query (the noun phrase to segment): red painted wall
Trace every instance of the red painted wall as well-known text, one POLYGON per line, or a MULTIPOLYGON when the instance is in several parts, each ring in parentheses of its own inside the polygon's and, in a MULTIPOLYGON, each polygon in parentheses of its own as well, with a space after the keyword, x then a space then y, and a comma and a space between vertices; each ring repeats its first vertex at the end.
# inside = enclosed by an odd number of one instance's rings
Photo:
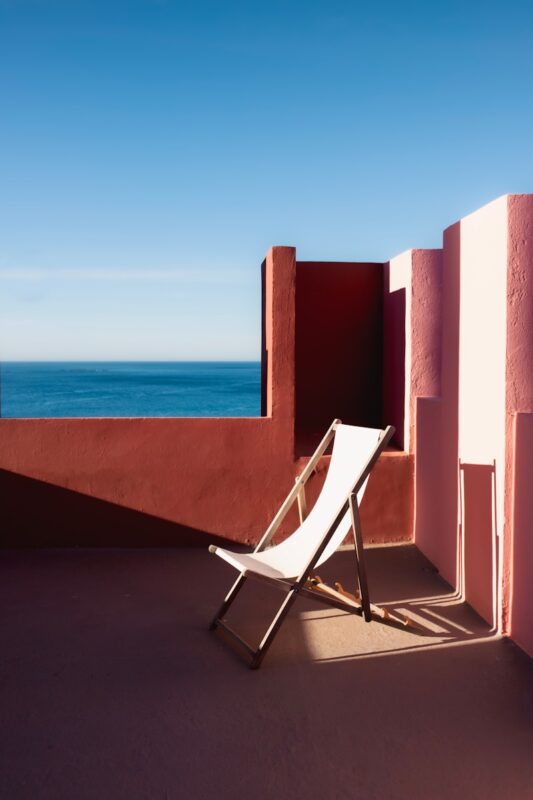
POLYGON ((296 445, 298 452, 312 452, 332 419, 336 417, 348 424, 375 427, 382 426, 382 398, 383 264, 372 263, 302 262, 296 264, 296 445))
MULTIPOLYGON (((81 498, 93 498, 176 524, 175 543, 191 539, 190 532, 195 531, 249 542, 258 537, 292 482, 294 470, 290 441, 281 426, 268 419, 83 419, 73 420, 2 420, 2 468, 8 473, 31 478, 50 487, 59 487, 78 496, 79 509, 90 515, 94 512, 81 498)), ((69 514, 66 521, 64 508, 59 501, 56 508, 57 522, 50 530, 42 530, 39 520, 40 508, 27 507, 32 492, 21 484, 27 495, 16 498, 4 497, 15 517, 4 528, 4 536, 13 544, 12 530, 20 530, 21 520, 25 518, 28 538, 44 542, 82 544, 102 543, 117 544, 127 542, 127 532, 99 520, 107 529, 97 529, 85 515, 81 521, 77 514, 69 514)), ((132 544, 151 544, 150 523, 143 527, 139 522, 137 535, 132 537, 132 544)), ((76 504, 71 496, 70 507, 75 510, 76 504)))
MULTIPOLYGON (((201 545, 218 537, 250 544, 258 540, 302 469, 306 459, 294 459, 281 428, 269 419, 84 420, 2 420, 0 427, 3 449, 0 489, 2 508, 2 544, 10 546, 43 545, 201 545)), ((366 541, 393 541, 409 539, 411 522, 412 461, 403 453, 385 453, 370 482, 361 512, 366 541)), ((328 462, 327 457, 309 484, 309 495, 312 500, 322 483, 328 462)), ((287 534, 297 522, 295 513, 281 533, 287 534)))

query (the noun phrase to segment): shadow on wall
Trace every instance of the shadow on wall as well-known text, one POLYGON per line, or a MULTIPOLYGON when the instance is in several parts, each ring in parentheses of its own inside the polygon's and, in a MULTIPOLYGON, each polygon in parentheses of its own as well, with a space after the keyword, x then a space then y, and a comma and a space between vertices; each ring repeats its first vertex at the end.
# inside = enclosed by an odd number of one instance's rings
POLYGON ((514 532, 512 558, 512 568, 513 582, 521 591, 514 591, 511 616, 511 637, 530 654, 533 655, 533 604, 531 600, 531 578, 533 566, 533 494, 531 484, 531 476, 533 472, 533 413, 518 413, 515 420, 515 462, 514 466, 515 482, 515 491, 513 513, 513 526, 514 532))
POLYGON ((269 352, 267 346, 267 337, 266 333, 267 317, 266 298, 267 294, 266 279, 266 260, 261 263, 261 416, 264 417, 268 415, 268 399, 267 394, 268 386, 269 352))
POLYGON ((417 397, 416 438, 416 518, 415 541, 425 555, 436 565, 443 576, 451 585, 459 587, 461 580, 459 554, 460 548, 458 523, 459 503, 458 493, 459 473, 458 421, 459 409, 459 338, 461 234, 460 223, 447 228, 444 234, 442 284, 442 307, 443 313, 441 375, 441 394, 439 398, 427 397, 417 397))
MULTIPOLYGON (((503 323, 491 310, 500 311, 501 293, 497 284, 491 284, 481 304, 479 297, 479 279, 488 267, 484 252, 480 256, 478 221, 471 219, 454 224, 444 232, 442 287, 442 321, 441 397, 418 397, 416 428, 416 522, 415 541, 424 553, 439 569, 444 578, 457 588, 467 602, 492 626, 497 624, 499 594, 498 579, 499 540, 497 522, 504 509, 497 507, 497 485, 502 473, 493 458, 499 453, 498 422, 494 398, 498 390, 498 367, 491 344, 492 328, 503 323), (483 357, 490 352, 489 362, 483 357)), ((492 271, 502 266, 499 261, 492 271)))
POLYGON ((410 434, 404 430, 405 424, 405 402, 406 336, 405 332, 406 320, 406 290, 403 288, 390 292, 390 264, 386 263, 384 267, 384 340, 383 363, 383 408, 384 424, 392 424, 396 429, 392 442, 401 449, 409 450, 410 445, 406 437, 410 434))
POLYGON ((463 551, 460 561, 462 565, 464 598, 485 620, 494 625, 495 621, 493 602, 496 593, 495 583, 497 572, 496 566, 497 542, 494 483, 495 479, 495 465, 475 464, 468 464, 460 462, 461 487, 460 530, 461 547, 463 551))
POLYGON ((120 547, 182 546, 205 547, 212 543, 220 545, 226 544, 225 540, 211 534, 113 503, 4 470, 0 470, 0 493, 2 509, 2 528, 0 536, 0 547, 52 547, 101 546, 120 547))

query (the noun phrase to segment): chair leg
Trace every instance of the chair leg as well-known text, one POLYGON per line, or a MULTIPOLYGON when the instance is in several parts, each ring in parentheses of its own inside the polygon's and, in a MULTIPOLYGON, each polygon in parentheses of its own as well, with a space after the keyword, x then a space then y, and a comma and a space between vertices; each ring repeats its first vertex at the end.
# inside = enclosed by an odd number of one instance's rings
POLYGON ((209 629, 212 630, 216 629, 219 620, 224 616, 242 587, 246 580, 246 576, 242 573, 241 573, 229 591, 224 600, 217 613, 210 624, 209 629))
POLYGON ((295 587, 289 591, 255 653, 250 664, 250 669, 258 669, 262 662, 277 633, 290 609, 298 595, 299 587, 295 587))
POLYGON ((351 495, 349 499, 352 521, 358 576, 359 587, 361 596, 361 604, 365 621, 369 622, 372 621, 372 616, 364 558, 364 554, 361 525, 358 505, 356 496, 351 495))

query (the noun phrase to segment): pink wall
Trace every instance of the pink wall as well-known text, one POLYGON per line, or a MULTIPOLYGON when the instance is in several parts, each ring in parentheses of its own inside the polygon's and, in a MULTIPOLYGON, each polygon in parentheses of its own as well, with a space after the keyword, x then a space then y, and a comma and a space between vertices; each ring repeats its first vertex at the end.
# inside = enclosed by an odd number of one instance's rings
POLYGON ((510 634, 533 656, 533 629, 529 610, 530 588, 533 583, 533 537, 531 495, 531 414, 533 410, 533 196, 505 196, 493 202, 446 230, 443 242, 441 396, 416 399, 415 541, 443 574, 487 621, 510 634))
POLYGON ((466 599, 489 623, 502 625, 498 615, 500 584, 498 565, 501 561, 500 543, 504 534, 505 439, 506 343, 507 310, 506 295, 507 267, 507 197, 502 197, 461 221, 461 284, 459 306, 460 321, 459 377, 459 457, 461 461, 462 487, 460 512, 464 553, 464 586, 466 599), (486 476, 481 481, 481 466, 486 476))
POLYGON ((504 625, 514 639, 533 657, 533 620, 531 614, 531 588, 533 584, 533 497, 532 486, 533 464, 532 458, 533 368, 533 195, 510 195, 508 199, 509 226, 508 231, 508 260, 507 303, 508 307, 506 392, 507 430, 505 526, 511 533, 505 540, 503 579, 503 607, 504 625))
POLYGON ((533 657, 533 604, 531 596, 531 588, 533 584, 533 497, 532 486, 533 464, 533 413, 518 413, 514 420, 514 486, 511 519, 513 538, 509 564, 510 568, 512 590, 510 594, 511 603, 509 631, 512 638, 533 657))
MULTIPOLYGON (((220 537, 249 544, 257 541, 303 467, 303 460, 295 457, 295 307, 296 265, 294 248, 273 248, 264 263, 263 346, 265 357, 264 400, 269 417, 244 419, 138 419, 0 420, 0 487, 3 513, 2 540, 12 546, 31 544, 126 545, 205 543, 207 537, 220 537)), ((408 540, 412 533, 412 462, 404 453, 386 453, 375 470, 361 511, 365 538, 371 541, 408 540)), ((316 492, 324 473, 313 478, 316 492)))
POLYGON ((498 536, 502 535, 505 449, 505 352, 506 306, 505 296, 507 229, 506 198, 490 204, 445 231, 443 248, 441 390, 441 402, 418 401, 417 460, 416 541, 439 568, 449 582, 464 590, 465 596, 475 609, 491 623, 495 623, 498 536))
POLYGON ((437 510, 442 507, 443 473, 441 462, 440 419, 442 410, 440 401, 442 366, 442 250, 410 250, 393 259, 385 265, 384 286, 384 421, 395 425, 397 432, 396 443, 410 452, 416 452, 413 509, 417 542, 426 555, 442 570, 447 561, 451 566, 450 572, 444 573, 448 580, 455 579, 455 552, 446 552, 449 542, 444 534, 446 522, 437 510))
POLYGON ((453 442, 444 442, 442 418, 444 413, 443 397, 417 397, 415 408, 416 444, 415 465, 415 510, 414 517, 415 541, 418 547, 439 570, 443 577, 453 586, 457 586, 456 566, 457 546, 457 521, 455 517, 450 520, 450 510, 454 510, 453 504, 457 487, 457 482, 451 487, 449 479, 449 464, 446 459, 450 454, 444 444, 449 444, 453 453, 453 442), (445 491, 454 491, 454 496, 444 503, 445 491), (450 524, 455 535, 450 535, 450 524))
POLYGON ((416 404, 416 397, 436 395, 440 393, 441 349, 441 292, 442 254, 440 250, 409 250, 384 265, 384 374, 383 378, 384 394, 384 421, 397 427, 395 441, 398 446, 410 452, 414 451, 416 404))
POLYGON ((457 421, 454 415, 454 403, 442 403, 441 392, 446 397, 456 397, 457 338, 449 325, 443 329, 442 318, 444 299, 452 315, 457 307, 456 231, 445 233, 446 272, 443 286, 443 252, 439 250, 409 250, 385 264, 384 289, 384 419, 397 427, 397 445, 416 453, 414 510, 416 542, 451 584, 456 582, 456 520, 454 506, 457 484, 448 477, 456 474, 457 454, 457 421), (447 438, 441 442, 443 412, 446 416, 447 438), (442 501, 447 495, 448 503, 442 501))

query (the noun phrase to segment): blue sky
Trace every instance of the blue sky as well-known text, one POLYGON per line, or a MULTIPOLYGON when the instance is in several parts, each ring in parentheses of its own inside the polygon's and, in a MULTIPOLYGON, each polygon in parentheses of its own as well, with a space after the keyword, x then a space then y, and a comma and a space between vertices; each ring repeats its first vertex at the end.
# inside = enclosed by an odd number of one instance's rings
POLYGON ((163 0, 93 1, 0 0, 0 357, 6 359, 253 359, 259 356, 260 324, 259 265, 267 249, 274 244, 295 245, 301 259, 384 260, 410 247, 440 246, 442 228, 504 192, 533 192, 533 2, 299 2, 167 1, 163 0))

